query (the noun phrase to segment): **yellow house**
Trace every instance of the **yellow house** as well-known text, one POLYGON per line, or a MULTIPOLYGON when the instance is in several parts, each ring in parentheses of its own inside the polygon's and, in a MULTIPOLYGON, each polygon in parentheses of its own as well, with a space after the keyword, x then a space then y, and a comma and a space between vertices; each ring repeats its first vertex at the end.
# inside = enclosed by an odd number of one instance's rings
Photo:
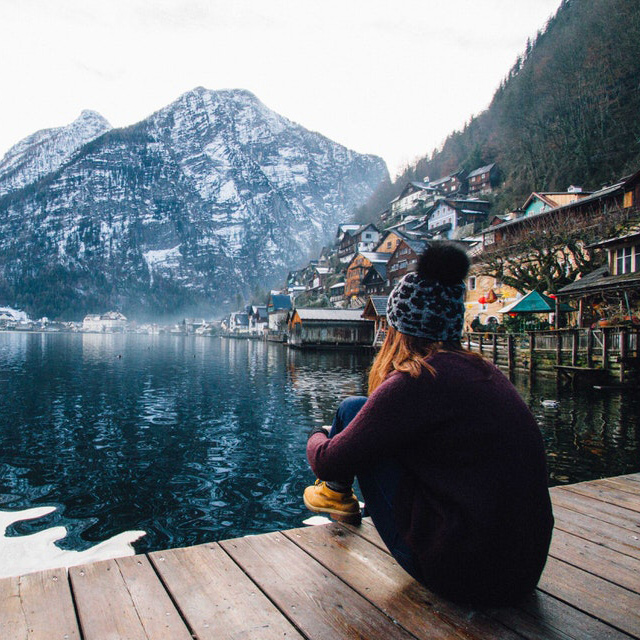
POLYGON ((494 276, 475 274, 473 265, 467 278, 467 291, 465 301, 465 330, 470 330, 472 323, 476 317, 484 326, 492 321, 501 322, 501 315, 497 312, 511 302, 516 301, 518 293, 516 289, 498 281, 494 276))

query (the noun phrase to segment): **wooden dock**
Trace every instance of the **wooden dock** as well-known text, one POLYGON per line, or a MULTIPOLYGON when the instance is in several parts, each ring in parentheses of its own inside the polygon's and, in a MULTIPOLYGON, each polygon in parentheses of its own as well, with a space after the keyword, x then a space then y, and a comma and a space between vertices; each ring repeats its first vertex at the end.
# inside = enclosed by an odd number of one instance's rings
POLYGON ((389 556, 370 522, 356 528, 335 523, 129 557, 0 580, 0 639, 120 640, 249 638, 368 639, 553 639, 617 639, 640 638, 640 473, 551 489, 556 523, 550 556, 536 593, 519 607, 471 611, 436 596, 408 577, 389 556))

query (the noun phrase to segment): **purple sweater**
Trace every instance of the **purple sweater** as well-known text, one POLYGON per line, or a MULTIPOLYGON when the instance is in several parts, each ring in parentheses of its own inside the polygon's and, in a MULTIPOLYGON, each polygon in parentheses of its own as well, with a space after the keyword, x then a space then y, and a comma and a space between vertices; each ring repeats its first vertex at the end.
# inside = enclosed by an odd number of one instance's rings
POLYGON ((534 417, 511 383, 495 366, 460 354, 438 353, 429 361, 436 371, 436 377, 425 371, 416 379, 404 373, 393 373, 370 397, 346 430, 331 439, 318 432, 308 440, 307 455, 314 473, 322 479, 345 478, 371 467, 386 456, 394 457, 405 471, 396 493, 394 506, 397 527, 419 564, 427 585, 453 599, 486 604, 503 604, 528 594, 537 583, 545 563, 553 525, 543 441, 534 417))

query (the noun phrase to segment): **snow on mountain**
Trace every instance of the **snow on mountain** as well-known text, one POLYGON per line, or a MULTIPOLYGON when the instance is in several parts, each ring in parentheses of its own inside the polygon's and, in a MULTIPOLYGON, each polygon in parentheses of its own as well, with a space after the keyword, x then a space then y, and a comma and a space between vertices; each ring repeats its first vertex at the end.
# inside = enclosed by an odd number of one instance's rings
POLYGON ((25 186, 38 180, 47 174, 57 169, 70 159, 76 151, 88 142, 109 130, 111 126, 106 119, 94 111, 84 110, 78 118, 68 126, 41 130, 29 136, 10 148, 0 162, 0 196, 25 186))
MULTIPOLYGON (((130 314, 148 315, 199 307, 212 309, 239 293, 274 284, 291 267, 318 251, 357 206, 362 205, 388 172, 381 158, 358 154, 269 110, 252 93, 242 90, 210 91, 199 87, 139 123, 123 129, 112 129, 83 143, 34 182, 34 166, 44 167, 27 159, 54 137, 42 131, 15 146, 2 162, 13 166, 14 183, 25 186, 0 198, 0 305, 5 297, 33 311, 55 317, 119 308, 130 314)), ((71 136, 61 148, 73 149, 71 136)))

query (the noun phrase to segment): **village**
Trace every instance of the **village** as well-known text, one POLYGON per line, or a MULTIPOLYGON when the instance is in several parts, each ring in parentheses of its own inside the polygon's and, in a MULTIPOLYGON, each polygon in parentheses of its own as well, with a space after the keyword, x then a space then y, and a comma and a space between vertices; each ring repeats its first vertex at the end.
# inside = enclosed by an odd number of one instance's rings
POLYGON ((333 246, 325 248, 302 268, 289 273, 281 289, 271 291, 264 305, 249 304, 217 321, 189 317, 171 325, 133 323, 118 311, 87 315, 81 322, 30 321, 23 312, 0 308, 0 329, 102 333, 177 334, 262 339, 296 348, 379 348, 386 334, 386 306, 388 293, 406 273, 415 269, 417 259, 429 241, 447 240, 462 243, 473 263, 467 280, 465 331, 468 347, 483 352, 491 348, 493 360, 509 369, 563 375, 571 379, 585 375, 596 380, 605 369, 623 383, 638 367, 638 331, 640 327, 640 171, 592 192, 573 185, 563 192, 533 192, 521 206, 503 216, 491 213, 491 196, 499 181, 498 167, 494 163, 467 173, 457 172, 434 181, 410 182, 379 216, 380 224, 339 224, 333 246))
POLYGON ((378 347, 386 333, 386 299, 393 286, 416 265, 417 259, 429 241, 450 240, 463 244, 473 262, 467 281, 465 328, 468 336, 474 336, 473 347, 482 351, 490 343, 498 360, 498 344, 510 334, 526 337, 521 362, 512 354, 508 366, 533 371, 532 341, 552 341, 553 368, 564 367, 564 373, 573 376, 579 368, 598 370, 608 364, 608 336, 617 335, 616 360, 625 359, 615 372, 636 365, 640 298, 640 171, 593 192, 572 185, 564 192, 533 192, 519 208, 505 215, 491 214, 488 196, 494 189, 498 174, 495 163, 465 174, 458 172, 435 181, 410 182, 379 217, 383 224, 339 225, 334 244, 300 270, 290 272, 282 289, 270 293, 266 306, 249 305, 222 320, 222 334, 232 337, 262 337, 298 348, 349 346, 378 347), (594 343, 600 346, 600 366, 594 366, 594 343), (562 350, 571 352, 563 363, 562 350))

